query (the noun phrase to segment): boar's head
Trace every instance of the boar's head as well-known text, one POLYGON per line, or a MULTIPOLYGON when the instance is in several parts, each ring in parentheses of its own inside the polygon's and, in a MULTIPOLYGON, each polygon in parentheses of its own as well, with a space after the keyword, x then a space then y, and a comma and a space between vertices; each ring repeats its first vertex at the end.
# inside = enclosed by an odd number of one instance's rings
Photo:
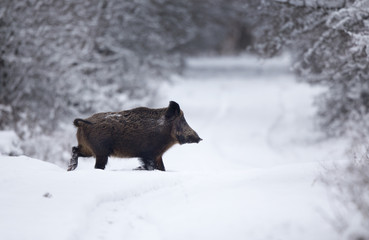
POLYGON ((198 143, 202 140, 194 130, 189 126, 184 117, 183 111, 182 111, 177 103, 173 101, 170 101, 170 103, 165 114, 166 120, 172 123, 172 136, 177 139, 178 143, 182 145, 182 144, 189 143, 198 143))

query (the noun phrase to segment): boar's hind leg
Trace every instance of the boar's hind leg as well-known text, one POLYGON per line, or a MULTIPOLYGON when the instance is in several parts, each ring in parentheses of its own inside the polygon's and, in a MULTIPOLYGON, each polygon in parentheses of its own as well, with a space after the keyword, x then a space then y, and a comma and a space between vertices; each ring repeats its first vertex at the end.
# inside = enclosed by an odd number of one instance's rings
POLYGON ((75 170, 78 165, 78 161, 79 151, 78 147, 72 147, 72 159, 71 157, 70 161, 67 171, 71 171, 75 170))
POLYGON ((160 171, 165 171, 165 168, 163 162, 162 157, 158 157, 156 160, 156 161, 155 169, 162 170, 160 171))
POLYGON ((97 157, 96 155, 96 160, 95 167, 96 169, 100 169, 104 170, 108 160, 108 156, 106 155, 98 155, 97 157))

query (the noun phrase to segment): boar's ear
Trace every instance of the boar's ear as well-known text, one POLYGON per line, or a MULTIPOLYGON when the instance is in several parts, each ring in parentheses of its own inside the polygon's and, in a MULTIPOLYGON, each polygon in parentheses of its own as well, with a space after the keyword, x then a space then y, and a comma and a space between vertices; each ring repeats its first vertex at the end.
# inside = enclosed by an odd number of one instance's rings
POLYGON ((175 102, 174 101, 170 101, 170 102, 165 115, 166 118, 171 118, 177 116, 181 115, 180 114, 180 109, 179 105, 175 102))

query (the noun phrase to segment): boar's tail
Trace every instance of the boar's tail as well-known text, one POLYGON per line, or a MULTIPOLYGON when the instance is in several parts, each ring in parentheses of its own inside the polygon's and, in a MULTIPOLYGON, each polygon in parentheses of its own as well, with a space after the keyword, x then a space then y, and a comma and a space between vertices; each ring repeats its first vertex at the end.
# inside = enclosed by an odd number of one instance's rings
POLYGON ((86 124, 93 124, 89 121, 85 120, 77 118, 77 119, 74 120, 73 123, 76 127, 80 127, 81 126, 80 122, 82 122, 86 124))

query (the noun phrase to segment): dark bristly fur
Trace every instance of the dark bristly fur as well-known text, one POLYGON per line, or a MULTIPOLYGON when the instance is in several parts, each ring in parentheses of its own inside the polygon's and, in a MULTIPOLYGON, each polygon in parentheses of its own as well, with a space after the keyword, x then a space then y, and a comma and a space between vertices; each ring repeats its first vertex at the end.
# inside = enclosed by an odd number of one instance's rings
POLYGON ((119 112, 115 112, 97 113, 86 119, 75 119, 73 123, 77 128, 77 134, 78 146, 72 148, 72 157, 67 171, 74 170, 78 164, 78 157, 90 157, 92 156, 96 158, 95 168, 104 169, 106 165, 109 156, 114 156, 124 158, 128 158, 137 157, 141 159, 144 169, 149 170, 157 169, 165 171, 162 156, 170 147, 177 143, 181 144, 188 143, 197 143, 202 140, 194 130, 188 125, 180 108, 176 102, 171 101, 167 108, 153 109, 142 107, 119 112))

